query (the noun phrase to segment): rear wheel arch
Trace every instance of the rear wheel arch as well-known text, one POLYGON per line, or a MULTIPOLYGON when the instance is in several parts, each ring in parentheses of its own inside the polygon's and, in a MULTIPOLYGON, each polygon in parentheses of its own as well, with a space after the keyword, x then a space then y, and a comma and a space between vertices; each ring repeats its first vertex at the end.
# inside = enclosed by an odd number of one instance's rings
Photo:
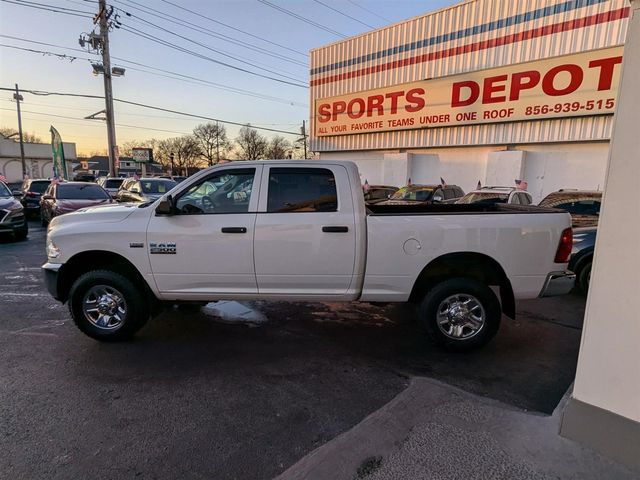
POLYGON ((141 286, 149 300, 155 300, 156 298, 150 287, 142 275, 134 265, 122 255, 113 252, 102 250, 91 250, 78 253, 65 262, 59 271, 57 283, 58 292, 60 300, 64 302, 68 299, 69 293, 74 282, 81 276, 89 271, 98 270, 108 270, 119 274, 130 280, 137 286, 141 286))
POLYGON ((410 302, 419 302, 429 290, 438 284, 451 278, 462 277, 470 278, 484 283, 490 286, 498 286, 503 313, 511 318, 515 318, 515 298, 511 284, 501 265, 494 259, 487 255, 475 252, 457 252, 445 254, 434 259, 425 266, 416 279, 410 295, 410 302))

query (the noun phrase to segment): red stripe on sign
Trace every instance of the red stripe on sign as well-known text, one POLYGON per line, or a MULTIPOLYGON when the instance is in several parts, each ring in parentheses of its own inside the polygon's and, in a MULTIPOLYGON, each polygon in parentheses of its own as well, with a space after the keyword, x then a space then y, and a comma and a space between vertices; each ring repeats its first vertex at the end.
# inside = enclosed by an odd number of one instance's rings
POLYGON ((562 22, 492 39, 412 57, 407 59, 393 61, 385 64, 374 66, 317 79, 311 81, 309 85, 314 86, 326 84, 404 67, 416 64, 464 54, 505 45, 516 43, 541 37, 623 19, 629 17, 630 7, 623 8, 578 19, 562 22))

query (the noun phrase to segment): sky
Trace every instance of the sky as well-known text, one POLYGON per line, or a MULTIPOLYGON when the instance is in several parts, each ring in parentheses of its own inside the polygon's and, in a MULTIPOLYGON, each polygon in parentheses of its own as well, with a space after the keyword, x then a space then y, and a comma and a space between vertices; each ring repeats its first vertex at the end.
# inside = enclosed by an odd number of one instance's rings
MULTIPOLYGON (((245 124, 298 133, 303 120, 309 117, 308 50, 354 35, 454 4, 456 0, 230 0, 106 0, 115 10, 123 27, 110 33, 112 64, 126 68, 125 76, 113 78, 114 97, 122 99, 245 124), (145 34, 196 53, 191 55, 149 39, 145 34), (315 22, 317 27, 284 13, 273 6, 288 10, 315 22), (257 75, 222 65, 218 62, 261 74, 257 75)), ((97 11, 98 0, 0 0, 0 87, 13 88, 17 82, 21 89, 99 95, 104 95, 103 76, 93 76, 89 58, 100 58, 79 48, 78 37, 94 30, 90 12, 97 11), (11 46, 74 56, 74 60, 16 49, 11 46), (75 14, 71 15, 27 7, 28 4, 75 14), (43 42, 54 46, 32 43, 43 42)), ((50 125, 56 126, 65 142, 76 142, 78 155, 107 151, 106 128, 103 121, 83 118, 104 108, 104 100, 56 96, 39 96, 23 93, 23 131, 35 134, 48 143, 50 125)), ((153 138, 163 139, 190 133, 202 120, 116 103, 115 110, 117 144, 153 138)), ((10 91, 0 91, 0 126, 17 128, 16 106, 10 91)), ((228 136, 235 137, 240 127, 227 125, 228 136)), ((263 130, 267 137, 277 134, 263 130)), ((291 141, 296 136, 284 134, 291 141)))

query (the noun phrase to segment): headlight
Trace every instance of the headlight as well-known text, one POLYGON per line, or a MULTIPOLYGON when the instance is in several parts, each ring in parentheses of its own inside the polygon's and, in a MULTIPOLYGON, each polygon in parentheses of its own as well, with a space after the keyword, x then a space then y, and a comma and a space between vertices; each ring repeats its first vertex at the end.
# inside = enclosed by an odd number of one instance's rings
POLYGON ((49 237, 47 240, 46 249, 46 251, 47 257, 52 259, 56 258, 60 255, 61 251, 60 250, 49 237))
POLYGON ((18 202, 14 203, 8 207, 7 207, 9 211, 16 212, 22 211, 23 210, 23 206, 18 202))

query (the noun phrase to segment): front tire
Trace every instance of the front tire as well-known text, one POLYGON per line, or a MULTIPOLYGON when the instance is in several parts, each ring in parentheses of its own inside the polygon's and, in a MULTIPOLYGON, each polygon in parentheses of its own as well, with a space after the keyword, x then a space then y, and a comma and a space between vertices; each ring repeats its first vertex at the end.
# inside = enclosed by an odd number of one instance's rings
POLYGON ((17 241, 23 241, 27 239, 28 233, 28 224, 25 219, 25 223, 23 227, 19 229, 14 232, 14 239, 17 241))
POLYGON ((69 296, 69 309, 75 324, 83 333, 97 340, 110 342, 126 340, 130 338, 145 325, 150 316, 150 312, 146 294, 135 286, 129 279, 118 273, 107 270, 96 270, 84 274, 75 281, 71 288, 69 296))
POLYGON ((429 337, 437 344, 449 350, 464 351, 476 349, 485 345, 494 337, 498 330, 501 318, 501 307, 498 299, 492 290, 486 285, 476 280, 468 278, 454 278, 442 282, 431 288, 420 304, 419 315, 429 337))

